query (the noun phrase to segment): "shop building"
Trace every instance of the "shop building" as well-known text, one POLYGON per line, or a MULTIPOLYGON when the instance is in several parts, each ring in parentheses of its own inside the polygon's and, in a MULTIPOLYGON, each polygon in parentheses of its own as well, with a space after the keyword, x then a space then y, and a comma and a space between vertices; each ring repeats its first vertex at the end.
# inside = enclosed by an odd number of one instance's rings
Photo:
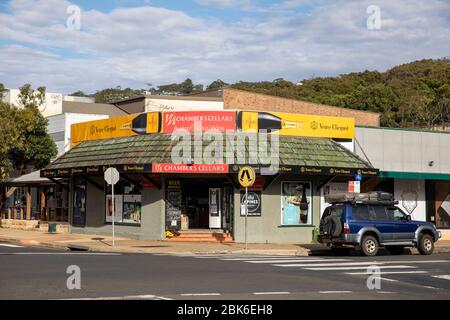
POLYGON ((230 240, 243 243, 245 239, 245 216, 242 208, 244 193, 238 182, 238 170, 245 165, 251 165, 256 171, 256 181, 248 195, 250 205, 247 218, 247 231, 248 241, 254 243, 304 243, 312 240, 314 226, 318 226, 321 212, 321 189, 330 181, 346 183, 360 173, 364 181, 378 175, 378 170, 360 157, 327 136, 343 135, 347 140, 353 138, 353 119, 311 117, 300 115, 269 114, 281 118, 276 141, 260 133, 256 134, 254 143, 246 140, 242 143, 244 156, 239 153, 239 140, 233 140, 234 146, 229 145, 228 137, 219 144, 225 152, 213 162, 207 161, 205 151, 212 142, 202 134, 209 128, 248 129, 256 122, 261 129, 261 113, 255 112, 244 114, 233 111, 210 111, 206 112, 192 112, 190 116, 203 118, 202 132, 195 132, 191 118, 184 112, 167 114, 156 112, 97 121, 73 126, 74 147, 40 172, 42 177, 69 180, 69 218, 72 232, 83 233, 110 234, 112 227, 112 200, 116 209, 114 217, 116 234, 141 239, 166 240, 166 230, 177 231, 182 235, 204 233, 210 233, 220 241, 230 240), (174 161, 173 155, 180 142, 172 136, 176 128, 184 128, 195 136, 189 142, 189 161, 180 162, 174 161), (269 164, 259 158, 257 162, 248 160, 252 157, 252 146, 261 145, 268 140, 269 148, 277 141, 277 164, 269 164), (110 188, 104 181, 104 170, 114 166, 120 173, 120 180, 115 187, 115 195, 113 200, 110 188), (96 126, 103 128, 117 128, 104 131, 86 130, 86 126, 96 126), (347 121, 347 133, 343 128, 340 121, 347 121), (301 121, 303 125, 294 127, 292 123, 301 121), (319 126, 331 120, 334 124, 319 126), (172 122, 174 116, 180 116, 176 122, 172 122), (200 140, 195 140, 196 134, 201 136, 200 140))
POLYGON ((374 166, 380 169, 379 177, 368 180, 362 187, 364 191, 375 190, 382 190, 393 193, 401 208, 416 220, 435 222, 436 227, 443 229, 450 228, 450 133, 422 130, 356 126, 355 131, 355 152, 374 166))

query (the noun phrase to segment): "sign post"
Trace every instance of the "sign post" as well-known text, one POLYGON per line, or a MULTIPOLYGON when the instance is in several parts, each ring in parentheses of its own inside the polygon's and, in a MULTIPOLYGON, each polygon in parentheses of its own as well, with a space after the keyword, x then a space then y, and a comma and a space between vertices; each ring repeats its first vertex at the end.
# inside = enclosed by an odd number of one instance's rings
POLYGON ((245 203, 244 201, 245 207, 245 248, 247 251, 247 232, 248 204, 248 187, 251 187, 254 183, 256 179, 255 178, 255 172, 253 168, 248 166, 247 166, 240 169, 238 175, 238 180, 241 186, 246 188, 245 189, 245 203))
POLYGON ((115 204, 114 189, 114 185, 119 181, 120 177, 119 173, 116 168, 110 167, 105 171, 104 175, 104 179, 107 183, 111 185, 111 189, 112 211, 112 245, 114 248, 115 244, 115 204))

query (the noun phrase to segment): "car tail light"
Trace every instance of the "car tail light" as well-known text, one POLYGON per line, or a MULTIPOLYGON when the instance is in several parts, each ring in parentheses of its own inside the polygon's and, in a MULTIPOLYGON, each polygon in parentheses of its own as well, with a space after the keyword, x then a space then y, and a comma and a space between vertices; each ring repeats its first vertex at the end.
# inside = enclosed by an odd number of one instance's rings
POLYGON ((350 229, 348 224, 346 223, 344 223, 343 233, 345 234, 349 234, 350 233, 350 229))

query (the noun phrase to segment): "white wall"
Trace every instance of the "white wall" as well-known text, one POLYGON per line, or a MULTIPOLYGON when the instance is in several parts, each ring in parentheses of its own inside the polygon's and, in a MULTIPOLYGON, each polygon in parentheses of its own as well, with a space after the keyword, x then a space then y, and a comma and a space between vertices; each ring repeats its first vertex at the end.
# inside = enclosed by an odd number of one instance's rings
POLYGON ((374 166, 382 171, 405 172, 430 173, 442 173, 446 174, 450 173, 450 137, 449 133, 432 132, 383 128, 375 128, 355 127, 355 135, 360 145, 355 144, 355 152, 364 159, 366 154, 374 166), (430 161, 433 161, 433 166, 429 165, 430 161))
POLYGON ((198 101, 183 100, 157 99, 147 98, 145 102, 145 112, 156 111, 212 111, 218 111, 223 110, 223 101, 206 101, 202 100, 198 101))
MULTIPOLYGON (((60 93, 50 93, 46 92, 45 101, 43 106, 39 108, 44 117, 46 117, 62 113, 62 107, 63 95, 60 93)), ((3 99, 4 102, 12 104, 18 107, 21 107, 18 101, 19 101, 18 96, 20 92, 18 89, 8 89, 3 99)))
POLYGON ((394 179, 394 195, 395 199, 399 201, 399 206, 405 213, 410 214, 413 220, 426 221, 426 212, 425 189, 425 180, 407 179, 394 179))

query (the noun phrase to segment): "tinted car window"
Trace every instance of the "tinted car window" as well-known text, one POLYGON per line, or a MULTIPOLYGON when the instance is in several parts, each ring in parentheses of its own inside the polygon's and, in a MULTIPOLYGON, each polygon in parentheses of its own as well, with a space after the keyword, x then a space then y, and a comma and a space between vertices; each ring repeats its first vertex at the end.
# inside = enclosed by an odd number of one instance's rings
POLYGON ((384 206, 371 206, 371 212, 372 210, 371 219, 374 220, 390 220, 387 215, 386 212, 386 210, 384 206))
POLYGON ((368 206, 364 205, 357 205, 352 207, 352 218, 356 220, 369 220, 369 211, 368 206))
POLYGON ((406 220, 406 216, 405 213, 398 208, 396 207, 389 207, 391 208, 387 208, 388 215, 390 219, 395 221, 406 220))

